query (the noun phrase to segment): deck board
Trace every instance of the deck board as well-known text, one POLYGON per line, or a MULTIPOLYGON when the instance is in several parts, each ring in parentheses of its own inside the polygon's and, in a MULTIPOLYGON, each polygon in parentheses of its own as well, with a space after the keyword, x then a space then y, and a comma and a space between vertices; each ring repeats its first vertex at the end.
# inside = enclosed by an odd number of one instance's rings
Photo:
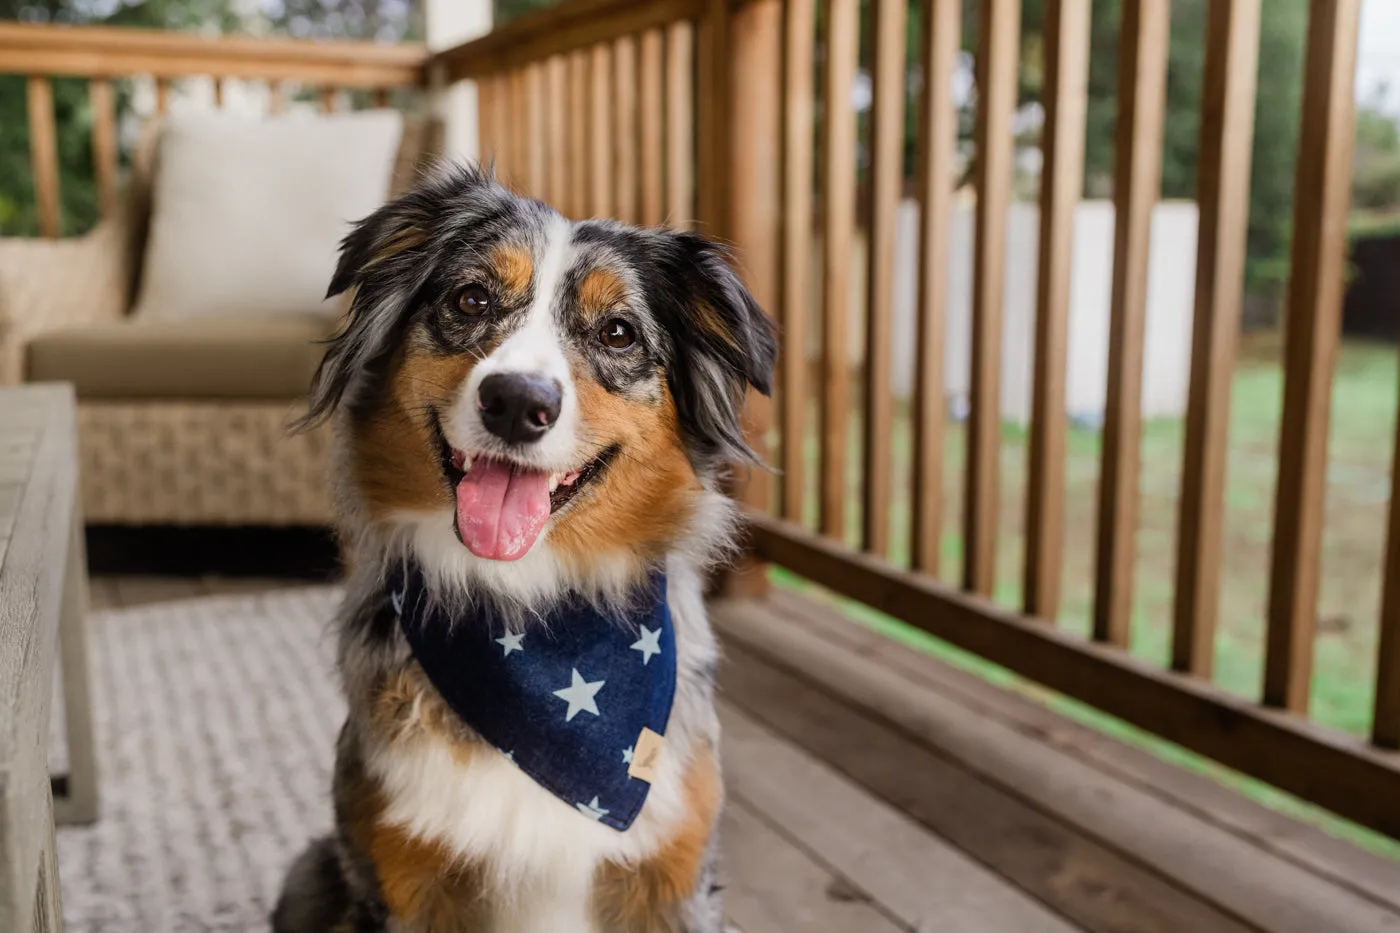
POLYGON ((1026 851, 1014 852, 996 868, 1091 929, 1254 929, 1290 932, 1400 929, 1400 916, 1390 899, 1400 887, 1400 867, 1340 841, 1310 838, 1316 831, 1276 813, 1265 819, 1243 806, 1251 824, 1270 827, 1269 839, 1236 829, 1242 820, 1226 818, 1232 793, 1215 785, 1197 804, 1189 780, 1157 780, 1172 790, 1161 794, 1141 778, 1172 766, 1157 762, 1150 768, 1134 753, 1135 776, 1110 768, 1116 742, 1103 736, 1094 740, 1095 760, 1087 762, 1078 744, 1061 741, 1070 724, 1049 710, 1008 722, 1009 694, 981 682, 973 689, 938 691, 907 677, 907 669, 926 669, 935 682, 943 663, 875 637, 844 638, 844 630, 863 632, 816 602, 780 599, 717 608, 714 614, 731 656, 727 693, 772 726, 985 861, 1009 856, 985 837, 1000 832, 1027 834, 1050 846, 1039 865, 1026 851), (1117 886, 1110 906, 1053 882, 1057 863, 1075 875, 1090 870, 1092 886, 1117 886), (1025 812, 1014 818, 1017 804, 1027 806, 1079 841, 1053 840, 1025 812), (980 799, 983 833, 975 836, 963 813, 980 799), (945 765, 979 780, 993 795, 961 782, 945 765), (900 766, 923 773, 925 786, 917 787, 899 773, 900 766), (904 737, 912 747, 902 751, 889 737, 877 738, 885 730, 904 737), (1297 843, 1291 851, 1269 843, 1292 835, 1297 843), (889 756, 887 768, 871 759, 889 756), (998 792, 1007 800, 991 804, 998 792))
POLYGON ((884 905, 888 913, 910 929, 921 931, 947 930, 962 933, 1072 933, 1077 928, 983 866, 758 723, 728 701, 720 701, 728 800, 781 826, 784 833, 856 888, 884 905))
POLYGON ((1069 719, 1018 692, 1007 690, 897 643, 819 606, 815 612, 811 600, 789 593, 776 592, 764 603, 780 616, 810 630, 813 635, 897 672, 968 709, 979 718, 989 718, 1054 748, 1120 782, 1151 795, 1257 848, 1264 857, 1299 866, 1345 889, 1400 914, 1400 865, 1331 835, 1318 828, 1257 803, 1209 777, 1186 770, 1069 719))

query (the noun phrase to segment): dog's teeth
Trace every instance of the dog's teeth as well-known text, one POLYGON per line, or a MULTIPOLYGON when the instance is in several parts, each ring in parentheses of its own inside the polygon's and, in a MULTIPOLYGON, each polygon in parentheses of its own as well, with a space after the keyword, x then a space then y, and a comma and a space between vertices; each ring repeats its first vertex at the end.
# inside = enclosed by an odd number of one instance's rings
POLYGON ((560 483, 560 475, 556 473, 551 475, 549 485, 549 491, 551 494, 556 491, 560 483))

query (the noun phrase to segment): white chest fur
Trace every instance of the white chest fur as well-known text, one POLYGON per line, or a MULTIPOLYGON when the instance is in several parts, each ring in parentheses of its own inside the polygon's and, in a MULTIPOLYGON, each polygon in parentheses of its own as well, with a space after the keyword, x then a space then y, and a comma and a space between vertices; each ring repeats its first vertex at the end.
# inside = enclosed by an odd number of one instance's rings
POLYGON ((467 862, 483 866, 495 913, 493 927, 481 933, 596 933, 590 909, 592 880, 597 867, 604 862, 636 863, 655 853, 684 814, 683 761, 670 746, 664 750, 643 812, 626 832, 619 832, 588 817, 547 792, 495 750, 484 750, 464 763, 442 739, 428 735, 397 742, 370 758, 369 765, 387 801, 384 818, 419 838, 440 843, 467 862))

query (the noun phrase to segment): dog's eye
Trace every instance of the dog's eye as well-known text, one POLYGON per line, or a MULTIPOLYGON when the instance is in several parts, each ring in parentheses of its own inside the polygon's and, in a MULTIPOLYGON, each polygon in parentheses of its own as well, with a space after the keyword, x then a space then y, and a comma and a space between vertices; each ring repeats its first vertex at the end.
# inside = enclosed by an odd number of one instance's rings
POLYGON ((491 296, 486 287, 476 283, 465 286, 458 294, 456 302, 458 309, 463 313, 469 316, 479 316, 490 310, 491 304, 491 296))
POLYGON ((632 347, 636 341, 636 335, 632 326, 621 319, 615 318, 608 321, 602 328, 600 332, 600 338, 604 345, 615 350, 623 350, 632 347))

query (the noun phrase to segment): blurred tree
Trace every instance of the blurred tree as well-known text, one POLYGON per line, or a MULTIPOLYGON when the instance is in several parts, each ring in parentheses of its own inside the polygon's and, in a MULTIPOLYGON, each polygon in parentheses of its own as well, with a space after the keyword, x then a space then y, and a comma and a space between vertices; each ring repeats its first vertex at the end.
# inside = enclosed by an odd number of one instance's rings
POLYGON ((1356 209, 1386 214, 1400 214, 1400 125, 1395 118, 1380 110, 1362 106, 1357 113, 1357 134, 1354 163, 1353 205, 1356 209))

